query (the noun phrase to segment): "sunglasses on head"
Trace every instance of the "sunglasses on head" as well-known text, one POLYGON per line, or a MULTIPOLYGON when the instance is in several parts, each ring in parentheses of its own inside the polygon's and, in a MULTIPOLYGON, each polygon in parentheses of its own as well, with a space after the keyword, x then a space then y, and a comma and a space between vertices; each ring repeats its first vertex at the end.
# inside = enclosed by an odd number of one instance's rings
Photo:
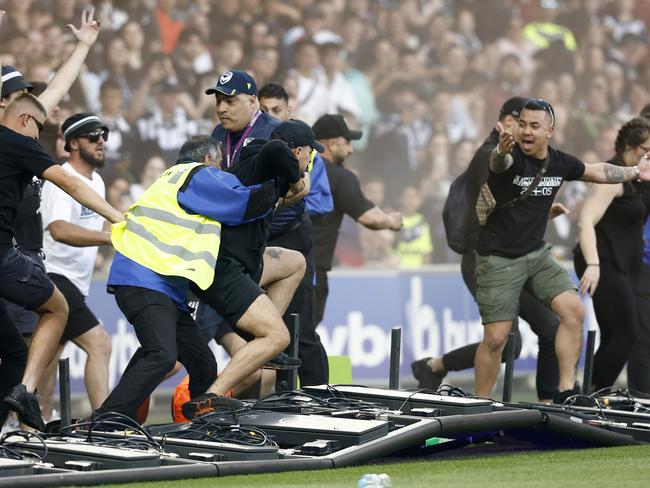
POLYGON ((536 110, 543 110, 547 112, 550 116, 551 120, 551 127, 554 127, 555 119, 554 109, 552 107, 550 103, 540 98, 536 99, 530 99, 523 107, 536 110))
POLYGON ((108 131, 104 129, 100 129, 102 130, 97 130, 90 133, 78 136, 78 137, 87 139, 89 142, 93 143, 97 143, 101 137, 105 142, 106 142, 108 138, 108 131))

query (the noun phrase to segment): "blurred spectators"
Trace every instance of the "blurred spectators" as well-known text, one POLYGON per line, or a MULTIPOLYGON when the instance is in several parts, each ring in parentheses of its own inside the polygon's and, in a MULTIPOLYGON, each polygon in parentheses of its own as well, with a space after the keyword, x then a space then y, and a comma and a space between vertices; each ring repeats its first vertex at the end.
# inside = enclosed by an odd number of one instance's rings
MULTIPOLYGON (((348 163, 362 174, 362 182, 377 185, 382 178, 386 203, 396 208, 405 187, 414 185, 424 200, 422 212, 429 220, 434 242, 434 263, 455 258, 445 250, 439 210, 450 183, 491 128, 498 107, 511 95, 545 98, 555 106, 557 123, 551 144, 592 162, 610 158, 612 139, 621 124, 650 103, 650 50, 648 46, 649 1, 645 0, 381 0, 103 0, 95 5, 102 22, 102 32, 60 111, 97 111, 110 127, 112 134, 106 146, 107 167, 102 170, 113 204, 123 207, 132 199, 131 184, 138 193, 149 179, 139 176, 156 156, 171 165, 182 140, 215 125, 214 100, 203 93, 224 69, 247 69, 261 85, 271 82, 282 83, 289 94, 293 116, 311 123, 326 112, 345 114, 351 126, 362 129, 365 137, 354 144, 356 151, 348 163)), ((86 4, 78 0, 0 0, 0 7, 8 12, 0 36, 0 57, 35 81, 48 82, 75 44, 66 26, 86 4)), ((551 239, 570 249, 574 222, 554 220, 551 239)), ((565 203, 579 205, 581 190, 567 195, 565 203)), ((369 262, 379 262, 372 251, 367 253, 369 262)))

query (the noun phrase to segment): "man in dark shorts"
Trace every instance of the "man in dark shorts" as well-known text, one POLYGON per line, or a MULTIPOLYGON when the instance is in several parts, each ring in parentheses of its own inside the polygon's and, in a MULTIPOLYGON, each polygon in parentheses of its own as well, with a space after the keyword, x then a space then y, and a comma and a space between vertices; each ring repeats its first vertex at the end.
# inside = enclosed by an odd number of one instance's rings
MULTIPOLYGON (((46 114, 44 107, 38 99, 29 93, 22 93, 6 108, 0 120, 0 244, 0 296, 27 309, 36 311, 40 318, 30 345, 26 367, 22 378, 3 376, 0 380, 0 394, 11 409, 16 410, 22 422, 35 428, 42 430, 44 426, 35 389, 45 369, 56 353, 59 339, 67 320, 68 308, 64 298, 45 273, 43 269, 13 247, 13 222, 18 204, 22 201, 24 189, 35 176, 51 181, 88 208, 98 213, 111 222, 122 221, 122 215, 87 186, 84 182, 66 172, 49 156, 37 142, 46 114)), ((9 338, 9 342, 0 343, 0 354, 15 347, 15 338, 9 338)), ((16 329, 12 322, 8 322, 1 327, 16 329)), ((4 311, 4 305, 0 304, 0 313, 4 311)))
MULTIPOLYGON (((187 293, 190 283, 194 283, 199 291, 224 278, 231 286, 234 282, 215 268, 224 224, 235 225, 265 217, 272 211, 276 196, 272 182, 246 187, 234 176, 218 169, 221 158, 218 142, 209 136, 196 136, 185 143, 180 154, 197 155, 190 161, 182 160, 162 174, 129 209, 126 222, 112 227, 111 236, 116 252, 107 283, 121 311, 133 326, 141 346, 131 359, 118 384, 93 416, 116 412, 135 418, 137 409, 175 365, 177 360, 185 366, 190 376, 189 389, 191 398, 200 398, 216 376, 217 368, 214 356, 196 327, 186 302, 187 293)), ((238 408, 242 404, 236 399, 220 398, 218 404, 238 408)))
MULTIPOLYGON (((289 334, 274 302, 280 300, 288 304, 292 296, 280 296, 273 300, 257 285, 262 271, 262 258, 268 236, 270 218, 242 225, 222 227, 222 239, 215 271, 218 278, 207 290, 200 290, 195 286, 191 289, 197 297, 215 309, 226 321, 254 338, 238 350, 217 379, 204 396, 183 405, 183 413, 187 419, 213 411, 225 394, 287 347, 289 343, 289 334)), ((249 142, 242 150, 239 162, 227 170, 238 177, 244 184, 251 185, 273 180, 277 198, 289 198, 305 190, 302 175, 309 163, 312 149, 323 150, 322 146, 316 142, 311 128, 302 121, 292 120, 281 123, 274 129, 269 142, 258 139, 249 142)), ((279 290, 281 295, 287 295, 279 290)))
MULTIPOLYGON (((550 103, 534 98, 524 105, 514 136, 498 122, 499 140, 490 157, 487 186, 498 206, 511 201, 527 190, 546 161, 548 166, 537 186, 525 200, 521 200, 510 206, 504 205, 489 213, 484 225, 480 228, 476 264, 477 291, 476 298, 484 326, 484 338, 477 350, 475 362, 476 395, 488 397, 499 373, 502 353, 515 317, 520 294, 523 287, 559 315, 560 321, 555 341, 555 347, 559 368, 559 387, 552 400, 562 404, 566 398, 580 392, 575 384, 577 363, 580 355, 583 331, 584 307, 568 274, 550 255, 550 246, 542 240, 554 197, 564 180, 578 180, 599 183, 615 183, 637 179, 650 180, 650 163, 645 156, 636 167, 620 167, 605 163, 586 165, 574 157, 549 146, 555 123, 555 115, 550 103)), ((485 200, 486 193, 482 191, 479 203, 485 200)))
MULTIPOLYGON (((260 110, 256 82, 252 76, 246 72, 237 70, 224 71, 219 77, 215 86, 205 91, 206 95, 215 95, 216 109, 220 122, 213 131, 212 136, 221 142, 224 152, 223 169, 229 171, 239 163, 244 147, 253 139, 268 140, 273 129, 281 122, 260 110)), ((296 261, 292 253, 281 253, 275 261, 269 256, 271 252, 277 255, 275 251, 270 251, 264 255, 264 262, 269 264, 257 272, 256 281, 265 285, 272 283, 273 289, 282 288, 283 292, 289 290, 293 274, 305 272, 298 269, 304 266, 296 261)), ((203 335, 209 338, 216 338, 219 343, 226 334, 234 333, 229 323, 225 321, 210 307, 200 302, 196 316, 197 324, 203 335)), ((290 357, 275 358, 286 362, 290 357)), ((285 294, 293 294, 293 288, 285 294)), ((282 309, 282 304, 278 303, 275 305, 282 309)))
MULTIPOLYGON (((44 231, 43 249, 46 257, 45 266, 49 276, 65 297, 69 308, 69 318, 60 341, 61 351, 66 341, 71 341, 87 354, 84 375, 84 380, 91 407, 98 408, 108 395, 108 372, 111 349, 110 336, 86 304, 97 253, 98 245, 111 245, 110 232, 103 231, 103 219, 77 202, 53 184, 48 182, 43 185, 41 212, 44 231)), ((103 198, 105 194, 105 186, 102 178, 95 170, 104 166, 104 145, 108 137, 108 128, 98 117, 91 113, 84 112, 73 115, 63 122, 62 129, 65 141, 65 148, 70 154, 70 158, 61 168, 80 178, 103 198)), ((49 392, 39 387, 41 395, 50 394, 55 380, 56 360, 50 366, 49 392)))

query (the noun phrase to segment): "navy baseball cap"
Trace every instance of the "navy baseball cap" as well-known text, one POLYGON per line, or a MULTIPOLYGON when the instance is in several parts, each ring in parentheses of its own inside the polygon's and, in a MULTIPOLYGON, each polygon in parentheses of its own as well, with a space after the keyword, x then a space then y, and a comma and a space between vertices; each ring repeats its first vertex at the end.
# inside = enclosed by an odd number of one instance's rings
POLYGON ((322 116, 313 124, 312 129, 318 140, 332 139, 338 137, 343 137, 349 141, 361 139, 362 135, 361 131, 350 130, 343 116, 338 114, 327 114, 322 116))
POLYGON ((217 93, 221 93, 227 96, 235 96, 240 94, 257 95, 257 88, 256 83, 253 77, 245 71, 237 70, 229 70, 231 71, 226 71, 221 74, 215 87, 207 89, 205 92, 208 96, 217 93))
POLYGON ((2 86, 1 97, 3 98, 13 93, 23 89, 30 91, 34 88, 32 85, 26 82, 21 72, 19 72, 16 68, 7 65, 2 67, 1 75, 2 79, 2 86))
POLYGON ((325 149, 321 144, 317 142, 311 127, 303 121, 295 119, 293 119, 282 122, 274 128, 271 137, 273 139, 277 136, 288 144, 290 148, 306 146, 310 146, 318 152, 322 153, 325 149))

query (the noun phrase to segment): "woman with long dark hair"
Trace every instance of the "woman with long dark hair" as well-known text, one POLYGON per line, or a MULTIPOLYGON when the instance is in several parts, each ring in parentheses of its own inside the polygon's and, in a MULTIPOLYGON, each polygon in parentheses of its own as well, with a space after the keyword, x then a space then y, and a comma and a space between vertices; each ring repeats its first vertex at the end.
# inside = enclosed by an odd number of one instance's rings
MULTIPOLYGON (((584 202, 579 219, 579 242, 574 251, 575 270, 580 279, 579 289, 581 294, 588 293, 592 296, 594 309, 601 335, 600 345, 594 359, 593 386, 598 389, 612 386, 628 359, 638 326, 633 286, 634 275, 640 270, 643 247, 643 227, 650 205, 650 199, 646 198, 635 181, 609 185, 594 185, 584 202)), ((623 125, 618 133, 615 144, 615 153, 609 163, 621 166, 634 166, 650 152, 650 120, 635 117, 623 125)))

